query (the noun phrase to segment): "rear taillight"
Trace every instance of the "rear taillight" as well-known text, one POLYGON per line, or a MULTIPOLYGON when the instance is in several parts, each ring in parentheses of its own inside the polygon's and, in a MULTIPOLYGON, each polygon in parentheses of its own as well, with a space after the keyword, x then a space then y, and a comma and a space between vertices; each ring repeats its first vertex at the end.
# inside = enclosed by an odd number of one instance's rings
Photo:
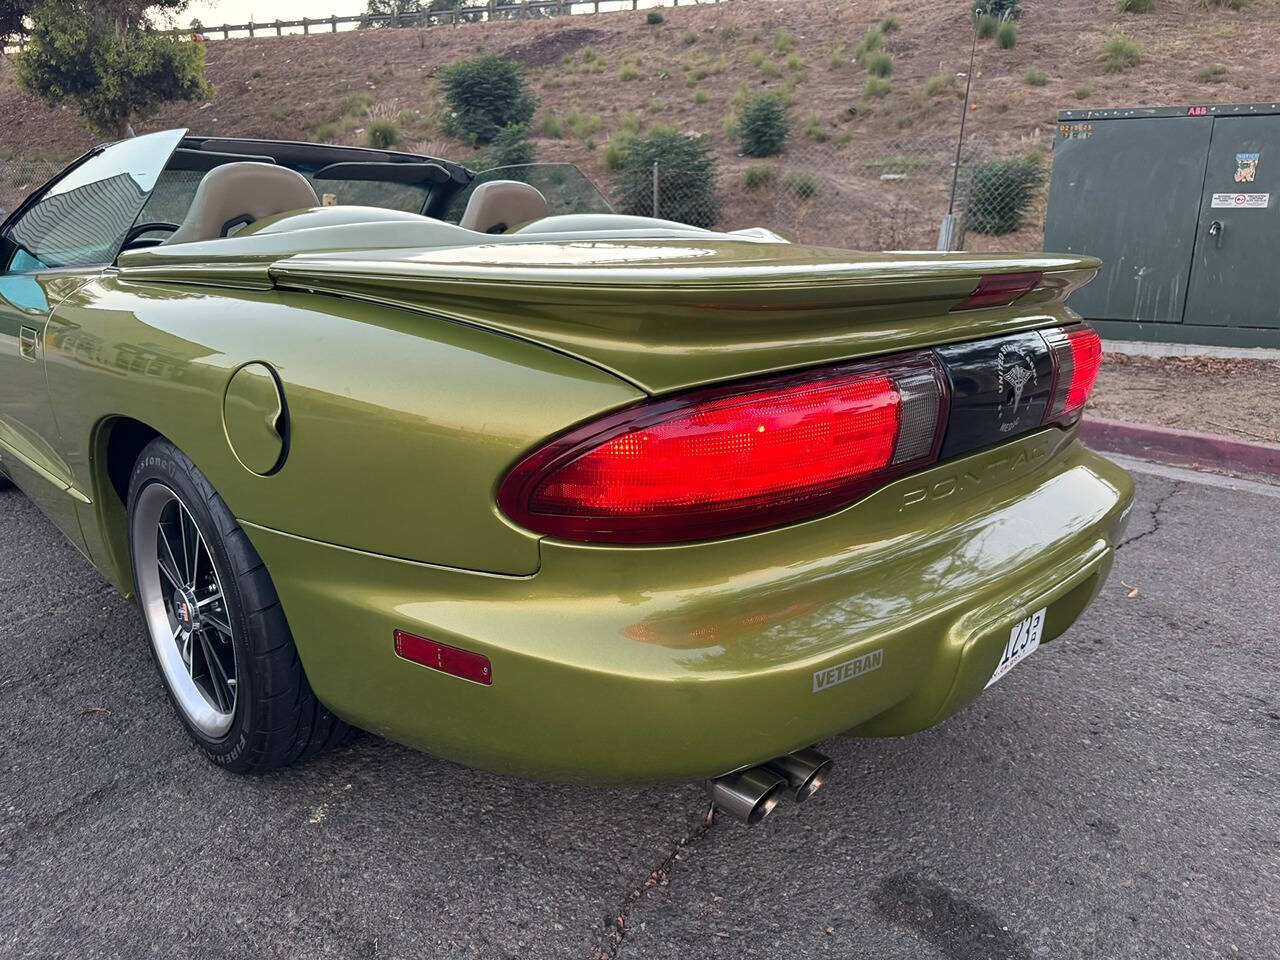
POLYGON ((1055 373, 1053 390, 1045 417, 1045 423, 1068 422, 1078 418, 1094 385, 1102 359, 1102 343, 1098 334, 1084 324, 1073 327, 1042 331, 1053 357, 1055 373))
POLYGON ((951 308, 952 312, 1010 305, 1023 296, 1036 288, 1041 283, 1042 273, 1037 271, 983 275, 970 295, 951 308))
POLYGON ((935 460, 946 410, 944 376, 933 354, 921 354, 718 388, 641 405, 578 428, 525 458, 503 482, 497 499, 511 519, 538 533, 578 541, 626 543, 669 543, 741 533, 828 513, 897 475, 935 460))

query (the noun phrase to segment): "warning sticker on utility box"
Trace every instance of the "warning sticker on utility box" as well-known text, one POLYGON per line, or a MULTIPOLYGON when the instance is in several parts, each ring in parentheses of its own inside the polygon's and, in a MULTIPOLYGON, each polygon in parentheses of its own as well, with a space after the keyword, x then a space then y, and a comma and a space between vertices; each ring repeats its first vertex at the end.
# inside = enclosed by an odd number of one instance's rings
POLYGON ((1266 209, 1269 205, 1270 193, 1213 193, 1211 201, 1211 208, 1218 208, 1266 209))

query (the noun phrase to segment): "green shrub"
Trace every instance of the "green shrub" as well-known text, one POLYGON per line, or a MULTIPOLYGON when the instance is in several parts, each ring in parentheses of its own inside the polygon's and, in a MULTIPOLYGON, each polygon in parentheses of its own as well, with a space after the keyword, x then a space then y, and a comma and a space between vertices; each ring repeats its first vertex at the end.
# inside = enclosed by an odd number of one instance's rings
POLYGON ((1023 218, 1046 180, 1039 156, 1029 155, 1022 157, 988 161, 975 165, 970 173, 965 214, 965 226, 968 231, 988 235, 1003 235, 1015 232, 1022 226, 1023 218))
POLYGON ((996 45, 1001 49, 1013 49, 1016 44, 1017 38, 1017 26, 1012 20, 1007 20, 1000 23, 996 33, 996 45))
POLYGON ((563 138, 564 134, 564 129, 563 122, 559 115, 553 112, 549 112, 543 118, 540 125, 542 134, 548 138, 557 139, 563 138))
POLYGON ((869 74, 874 77, 886 78, 891 76, 893 71, 893 56, 885 51, 878 51, 868 55, 865 59, 864 64, 869 74))
POLYGON ((997 20, 1004 19, 1016 19, 1021 15, 1020 0, 977 0, 973 9, 980 15, 994 16, 997 20))
POLYGON ((652 98, 646 106, 647 112, 654 114, 662 112, 667 109, 667 104, 662 98, 652 98))
POLYGON ((870 54, 883 49, 883 35, 879 30, 873 28, 864 35, 854 50, 854 59, 860 63, 870 54))
POLYGON ((898 19, 893 15, 888 15, 881 19, 877 27, 882 34, 887 34, 897 31, 899 27, 898 19))
POLYGON ((1122 72, 1137 66, 1143 61, 1143 49, 1137 41, 1132 40, 1120 32, 1115 32, 1109 36, 1102 46, 1102 51, 1104 58, 1104 69, 1108 72, 1122 72))
POLYGON ((534 146, 527 140, 527 127, 522 124, 513 124, 505 127, 495 136, 486 155, 485 168, 508 166, 534 163, 536 156, 534 146))
POLYGON ((749 165, 743 170, 742 183, 745 190, 756 190, 772 184, 776 178, 776 169, 769 163, 754 163, 749 165))
POLYGON ((990 14, 982 14, 977 18, 976 30, 979 38, 988 39, 995 36, 1000 26, 1000 20, 996 17, 990 14))
POLYGON ((772 34, 771 44, 774 52, 780 55, 788 53, 793 49, 796 41, 795 35, 790 32, 786 28, 780 27, 772 34))
POLYGON ((625 164, 629 149, 634 138, 624 133, 617 133, 606 142, 602 157, 605 167, 611 171, 617 171, 625 164))
POLYGON ((698 39, 699 39, 696 30, 688 29, 681 35, 682 43, 686 46, 690 46, 697 43, 698 39))
POLYGON ((1094 93, 1094 86, 1091 84, 1084 84, 1077 87, 1073 92, 1076 99, 1081 100, 1086 100, 1094 93))
POLYGON ((564 122, 571 135, 576 139, 585 141, 601 129, 602 121, 599 114, 585 114, 575 109, 565 115, 564 122))
POLYGON ((659 25, 663 23, 665 18, 661 12, 657 10, 649 10, 646 16, 646 22, 650 25, 659 25))
POLYGON ((641 71, 635 65, 627 63, 620 68, 618 76, 620 81, 630 81, 638 79, 642 76, 641 71))
POLYGON ((1226 67, 1219 65, 1214 65, 1201 68, 1196 71, 1194 76, 1197 82, 1204 83, 1210 83, 1219 82, 1227 72, 1226 67))
POLYGON ((643 120, 639 114, 633 111, 628 111, 622 118, 619 128, 620 132, 633 136, 638 135, 643 124, 643 120))
POLYGON ((1117 11, 1120 13, 1145 13, 1152 12, 1155 8, 1155 0, 1117 0, 1117 11))
POLYGON ((943 71, 927 78, 923 89, 926 97, 932 97, 953 89, 956 79, 955 73, 943 71))
POLYGON ((840 42, 832 51, 828 58, 828 65, 829 69, 834 70, 839 69, 847 63, 849 58, 845 42, 840 42))
POLYGON ((787 139, 789 123, 782 98, 776 94, 766 93, 749 98, 744 104, 737 122, 737 126, 742 151, 745 155, 758 157, 778 154, 783 148, 787 139))
POLYGON ((759 65, 761 72, 767 77, 776 79, 782 75, 782 67, 774 61, 765 58, 759 65))
POLYGON ((784 188, 794 197, 799 200, 810 200, 819 193, 819 181, 813 175, 805 173, 793 173, 785 176, 782 181, 784 188))
POLYGON ((790 53, 786 60, 786 65, 788 69, 794 72, 800 71, 804 66, 804 60, 798 53, 790 53))
POLYGON ((1035 67, 1028 69, 1024 76, 1024 81, 1029 85, 1037 87, 1041 87, 1046 85, 1048 81, 1048 77, 1043 71, 1035 67))
POLYGON ((381 149, 389 148, 398 142, 400 137, 399 127, 393 119, 375 119, 368 124, 366 131, 366 137, 369 146, 381 149))
POLYGON ((485 55, 451 65, 440 72, 445 95, 452 110, 452 126, 461 134, 474 142, 489 143, 507 126, 525 124, 532 118, 537 103, 525 88, 519 65, 493 55, 485 55))
POLYGON ((878 99, 885 97, 892 91, 892 83, 887 79, 873 77, 868 79, 864 87, 864 95, 878 99))
POLYGON ((803 128, 806 135, 811 139, 818 143, 826 143, 830 137, 827 127, 816 112, 810 112, 805 117, 803 123, 803 128))
POLYGON ((1196 5, 1204 9, 1217 8, 1224 8, 1236 11, 1242 10, 1249 5, 1250 0, 1196 0, 1196 5))
POLYGON ((716 192, 716 163, 708 136, 682 133, 668 128, 657 128, 631 142, 614 179, 614 191, 618 212, 629 215, 656 216, 700 227, 713 227, 719 218, 720 202, 716 192), (658 164, 658 210, 653 205, 654 163, 658 164))
POLYGON ((694 90, 692 96, 692 102, 697 105, 701 105, 706 104, 709 100, 709 95, 705 89, 699 87, 694 90))

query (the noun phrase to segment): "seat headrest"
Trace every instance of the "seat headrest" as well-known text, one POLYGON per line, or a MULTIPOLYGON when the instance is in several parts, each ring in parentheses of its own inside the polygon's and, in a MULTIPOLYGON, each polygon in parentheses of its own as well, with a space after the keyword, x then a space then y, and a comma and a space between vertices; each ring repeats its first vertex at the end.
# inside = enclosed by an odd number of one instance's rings
POLYGON ((197 189, 190 208, 179 229, 166 240, 166 245, 215 239, 225 236, 236 226, 292 210, 319 206, 318 198, 310 183, 300 174, 288 168, 272 164, 245 161, 225 164, 214 168, 204 175, 197 189))
POLYGON ((530 185, 522 182, 509 180, 495 180, 480 184, 474 190, 458 225, 482 233, 503 233, 514 227, 545 217, 549 211, 548 203, 542 193, 530 185))

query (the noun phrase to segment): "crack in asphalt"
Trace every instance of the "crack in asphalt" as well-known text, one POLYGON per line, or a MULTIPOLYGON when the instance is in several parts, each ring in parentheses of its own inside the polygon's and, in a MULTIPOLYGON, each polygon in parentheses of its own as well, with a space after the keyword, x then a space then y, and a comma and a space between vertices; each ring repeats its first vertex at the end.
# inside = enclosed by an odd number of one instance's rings
POLYGON ((1178 480, 1173 480, 1168 491, 1154 500, 1150 510, 1149 519, 1152 525, 1150 529, 1128 537, 1115 547, 1117 551, 1130 544, 1146 538, 1158 532, 1162 526, 1162 516, 1165 507, 1171 499, 1183 489, 1186 481, 1178 480))
POLYGON ((707 834, 714 824, 714 807, 710 807, 701 825, 677 842, 667 857, 653 869, 643 883, 626 892, 617 906, 613 927, 605 931, 604 944, 596 953, 595 960, 616 960, 627 934, 627 921, 632 909, 643 897, 648 890, 658 886, 669 885, 671 872, 682 851, 696 846, 707 834))

